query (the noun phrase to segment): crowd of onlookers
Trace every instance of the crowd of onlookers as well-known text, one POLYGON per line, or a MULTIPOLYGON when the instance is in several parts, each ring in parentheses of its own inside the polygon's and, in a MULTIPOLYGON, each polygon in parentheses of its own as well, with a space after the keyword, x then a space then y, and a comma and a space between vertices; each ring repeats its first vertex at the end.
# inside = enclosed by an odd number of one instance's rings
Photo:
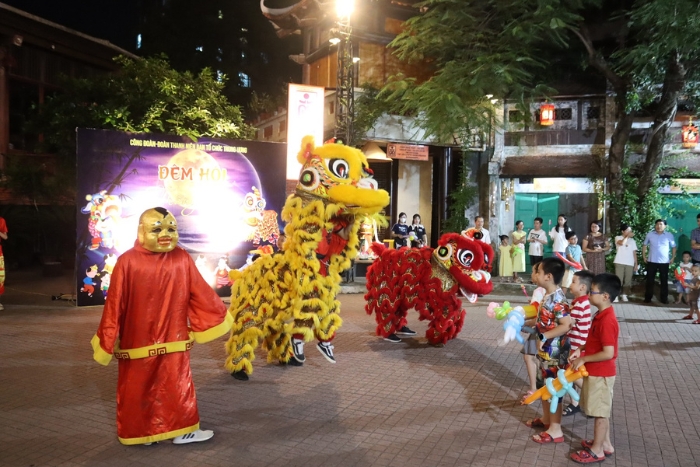
MULTIPOLYGON (((606 272, 606 255, 614 250, 614 273, 620 278, 623 288, 618 300, 625 302, 629 300, 633 277, 639 270, 638 256, 640 252, 646 271, 644 303, 650 303, 654 295, 654 289, 658 283, 659 288, 658 301, 663 304, 669 304, 669 271, 674 274, 677 296, 676 303, 687 302, 691 307, 691 314, 697 310, 697 297, 700 293, 700 213, 697 217, 698 227, 691 232, 691 250, 682 252, 678 268, 673 268, 677 255, 677 246, 673 234, 666 231, 667 224, 664 219, 657 219, 649 232, 644 235, 640 249, 635 238, 636 234, 628 224, 622 224, 613 239, 607 238, 602 232, 602 226, 598 220, 591 222, 589 231, 580 236, 569 227, 566 215, 559 215, 555 226, 548 232, 542 229, 544 221, 541 217, 534 218, 534 226, 528 231, 524 230, 524 222, 518 219, 509 235, 498 236, 499 267, 498 272, 504 281, 523 282, 518 274, 526 271, 525 250, 531 267, 543 260, 545 245, 551 245, 552 255, 564 261, 566 269, 561 286, 565 294, 570 286, 576 271, 589 270, 595 275, 606 272)), ((475 228, 484 232, 484 238, 490 238, 483 226, 483 218, 478 217, 475 228)))

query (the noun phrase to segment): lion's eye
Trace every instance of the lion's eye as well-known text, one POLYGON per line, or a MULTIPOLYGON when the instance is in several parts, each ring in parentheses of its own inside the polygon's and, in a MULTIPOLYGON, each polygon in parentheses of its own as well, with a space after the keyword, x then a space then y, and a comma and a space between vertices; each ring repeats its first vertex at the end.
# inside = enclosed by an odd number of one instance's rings
POLYGON ((470 267, 472 262, 474 258, 474 254, 472 251, 468 250, 459 250, 457 256, 460 263, 466 267, 470 267))
POLYGON ((329 171, 335 176, 342 179, 346 179, 349 178, 349 166, 346 160, 342 159, 330 159, 327 163, 329 171))
POLYGON ((450 244, 446 244, 448 245, 438 247, 436 251, 438 258, 442 260, 449 260, 452 256, 452 247, 450 244))

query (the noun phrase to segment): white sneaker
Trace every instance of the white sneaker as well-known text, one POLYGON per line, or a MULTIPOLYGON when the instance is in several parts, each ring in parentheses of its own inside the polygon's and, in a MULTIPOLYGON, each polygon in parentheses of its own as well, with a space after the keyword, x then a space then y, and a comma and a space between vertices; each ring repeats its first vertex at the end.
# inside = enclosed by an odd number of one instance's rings
POLYGON ((4 309, 4 307, 1 303, 0 305, 0 311, 3 311, 4 309))
POLYGON ((621 297, 620 297, 623 302, 628 302, 629 300, 628 301, 628 296, 626 295, 621 295, 621 297))
POLYGON ((300 363, 304 363, 306 359, 304 353, 304 342, 302 339, 292 338, 293 357, 296 361, 300 363))
POLYGON ((328 342, 318 342, 316 346, 320 353, 331 363, 336 363, 333 352, 334 346, 328 342))
POLYGON ((614 303, 618 303, 619 301, 619 297, 616 297, 614 301, 614 303))
POLYGON ((173 439, 173 444, 185 444, 197 442, 201 442, 206 441, 210 439, 214 436, 214 432, 210 430, 204 430, 198 429, 196 431, 179 436, 173 439))

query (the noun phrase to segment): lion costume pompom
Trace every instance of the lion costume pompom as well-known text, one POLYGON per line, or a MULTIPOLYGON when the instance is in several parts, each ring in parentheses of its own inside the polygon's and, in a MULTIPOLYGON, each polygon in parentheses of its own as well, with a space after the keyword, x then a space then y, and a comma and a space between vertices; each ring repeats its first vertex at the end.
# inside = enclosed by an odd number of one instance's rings
POLYGON ((298 159, 302 166, 295 193, 288 197, 282 212, 282 218, 287 224, 285 230, 286 240, 280 253, 263 256, 242 271, 231 271, 232 293, 229 311, 234 316, 234 324, 226 347, 228 355, 224 367, 238 379, 245 379, 253 370, 254 350, 262 339, 268 351, 268 361, 288 362, 293 353, 291 347, 291 335, 301 335, 306 342, 314 338, 330 340, 342 323, 339 314, 339 302, 336 297, 340 289, 340 273, 349 267, 358 250, 357 221, 366 215, 375 215, 389 203, 389 194, 383 190, 378 190, 364 154, 359 150, 340 144, 326 144, 315 148, 312 136, 303 139, 298 159), (338 235, 341 230, 347 233, 347 239, 338 235))

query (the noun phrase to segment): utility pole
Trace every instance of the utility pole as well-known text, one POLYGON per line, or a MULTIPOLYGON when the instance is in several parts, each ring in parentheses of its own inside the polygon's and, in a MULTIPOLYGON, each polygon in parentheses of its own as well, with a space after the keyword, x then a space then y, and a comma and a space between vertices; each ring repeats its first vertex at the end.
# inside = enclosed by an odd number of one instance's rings
POLYGON ((337 50, 338 61, 335 106, 335 138, 348 145, 352 142, 353 134, 354 100, 354 73, 355 61, 353 53, 352 37, 351 16, 354 0, 335 0, 338 14, 338 30, 340 37, 337 50))

